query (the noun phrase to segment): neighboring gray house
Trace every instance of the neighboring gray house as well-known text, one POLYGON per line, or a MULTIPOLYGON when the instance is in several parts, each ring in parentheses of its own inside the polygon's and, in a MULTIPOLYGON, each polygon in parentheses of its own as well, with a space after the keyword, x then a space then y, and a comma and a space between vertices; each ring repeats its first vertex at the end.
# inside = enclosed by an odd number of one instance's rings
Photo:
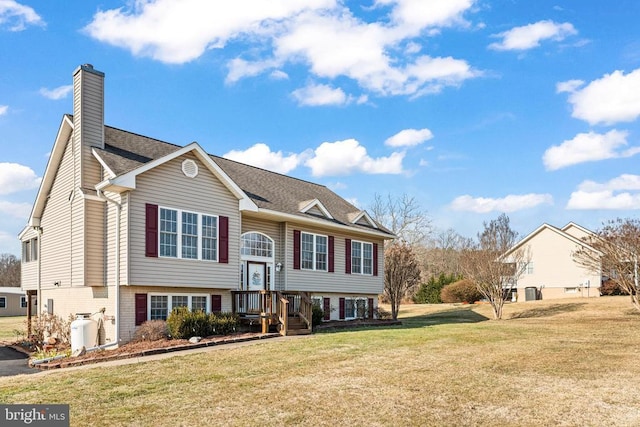
POLYGON ((0 317, 19 316, 25 316, 27 313, 27 297, 25 291, 18 287, 0 287, 0 317))
POLYGON ((149 319, 165 319, 173 307, 184 306, 209 312, 233 311, 253 320, 260 319, 288 335, 295 327, 310 331, 311 300, 324 307, 326 319, 347 319, 374 315, 378 296, 383 290, 383 241, 395 237, 368 215, 323 186, 207 154, 198 143, 179 146, 104 125, 104 74, 85 64, 74 71, 74 115, 64 115, 28 224, 20 235, 24 250, 33 254, 22 262, 22 288, 39 298, 38 312, 48 311, 64 318, 73 313, 89 313, 104 320, 107 343, 128 342, 138 325, 149 319))

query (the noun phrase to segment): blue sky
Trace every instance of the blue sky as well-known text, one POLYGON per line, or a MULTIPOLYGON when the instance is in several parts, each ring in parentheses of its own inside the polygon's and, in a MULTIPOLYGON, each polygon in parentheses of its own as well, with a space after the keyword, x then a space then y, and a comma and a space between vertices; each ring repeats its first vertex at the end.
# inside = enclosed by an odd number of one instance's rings
POLYGON ((87 62, 105 73, 105 122, 109 125, 181 145, 196 141, 209 152, 323 184, 365 209, 371 206, 375 194, 410 195, 425 209, 437 230, 451 229, 472 238, 484 223, 505 211, 518 233, 527 234, 544 222, 559 226, 571 221, 596 230, 606 219, 637 216, 640 205, 640 3, 636 0, 599 1, 381 0, 357 1, 321 0, 207 0, 69 1, 65 2, 0 0, 0 252, 19 254, 18 234, 26 222, 63 114, 72 112, 70 88, 73 70, 87 62))

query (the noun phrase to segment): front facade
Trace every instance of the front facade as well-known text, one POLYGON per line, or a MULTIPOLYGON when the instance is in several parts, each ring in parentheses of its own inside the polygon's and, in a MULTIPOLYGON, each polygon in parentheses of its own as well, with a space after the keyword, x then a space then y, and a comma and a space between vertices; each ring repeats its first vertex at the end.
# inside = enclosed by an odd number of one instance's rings
POLYGON ((515 245, 506 255, 507 260, 510 252, 517 250, 524 250, 527 265, 521 266, 522 275, 517 280, 514 300, 521 301, 527 301, 539 299, 554 299, 584 297, 600 297, 601 273, 589 271, 575 262, 573 255, 579 248, 590 248, 582 239, 592 234, 592 232, 574 223, 570 223, 561 229, 547 224, 543 224, 515 245))
POLYGON ((372 315, 383 286, 383 244, 394 236, 361 211, 323 186, 207 154, 196 142, 182 147, 107 126, 103 124, 104 74, 85 64, 74 72, 74 115, 64 115, 28 225, 19 236, 30 257, 23 257, 22 286, 29 294, 38 295, 37 313, 48 312, 64 317, 81 313, 100 319, 107 343, 129 342, 137 326, 146 320, 165 319, 174 306, 184 306, 209 312, 226 311, 242 312, 256 298, 271 302, 278 298, 319 303, 324 310, 326 319, 345 319, 372 315))

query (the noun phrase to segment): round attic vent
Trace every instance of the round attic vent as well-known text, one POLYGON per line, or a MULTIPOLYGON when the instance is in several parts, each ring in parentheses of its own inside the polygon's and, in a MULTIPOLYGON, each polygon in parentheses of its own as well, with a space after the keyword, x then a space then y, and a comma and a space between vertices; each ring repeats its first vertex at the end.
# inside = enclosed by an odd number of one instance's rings
POLYGON ((182 161, 182 170, 185 176, 192 178, 195 178, 198 174, 198 167, 194 160, 189 159, 182 161))

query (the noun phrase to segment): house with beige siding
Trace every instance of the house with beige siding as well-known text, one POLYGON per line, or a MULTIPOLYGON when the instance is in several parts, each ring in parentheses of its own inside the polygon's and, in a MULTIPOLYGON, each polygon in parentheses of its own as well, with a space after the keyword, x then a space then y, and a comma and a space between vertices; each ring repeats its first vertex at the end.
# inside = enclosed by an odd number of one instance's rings
POLYGON ((285 334, 310 331, 312 302, 323 307, 326 320, 373 317, 383 285, 383 244, 394 235, 360 210, 324 186, 208 154, 197 142, 181 146, 104 125, 104 74, 85 64, 73 73, 73 115, 64 115, 27 225, 20 235, 23 247, 22 286, 29 294, 37 295, 37 313, 49 312, 63 317, 80 312, 100 321, 107 344, 128 342, 139 325, 148 320, 165 318, 178 305, 210 312, 234 311, 244 318, 285 334))
POLYGON ((539 299, 554 299, 584 297, 600 297, 601 272, 594 273, 579 265, 574 259, 573 255, 579 248, 598 252, 582 240, 594 233, 574 223, 569 223, 561 229, 548 224, 543 224, 520 241, 505 254, 504 258, 508 260, 509 254, 519 250, 524 250, 527 255, 527 264, 519 267, 522 272, 514 287, 515 294, 513 299, 519 301, 527 301, 539 299))
POLYGON ((0 317, 25 316, 27 313, 27 297, 25 291, 18 287, 0 287, 0 317))

